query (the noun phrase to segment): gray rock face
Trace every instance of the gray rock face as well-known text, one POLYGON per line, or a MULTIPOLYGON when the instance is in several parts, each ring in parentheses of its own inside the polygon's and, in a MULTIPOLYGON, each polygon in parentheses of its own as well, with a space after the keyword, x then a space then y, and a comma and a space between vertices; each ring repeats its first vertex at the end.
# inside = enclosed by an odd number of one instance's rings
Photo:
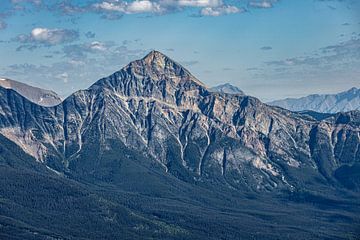
MULTIPOLYGON (((264 104, 257 99, 249 96, 216 93, 212 92, 184 68, 161 53, 153 51, 144 58, 133 62, 108 77, 101 79, 88 89, 74 93, 59 105, 47 108, 34 104, 10 89, 0 88, 0 133, 23 148, 26 152, 56 171, 83 174, 96 174, 104 160, 101 156, 112 153, 116 153, 119 149, 115 143, 133 150, 162 167, 164 171, 186 181, 208 181, 217 182, 233 188, 258 190, 291 189, 303 186, 310 181, 325 184, 340 185, 349 179, 336 179, 335 173, 345 165, 351 167, 360 162, 360 112, 352 112, 333 115, 321 121, 302 115, 264 104)), ((350 186, 357 188, 356 184, 350 186)))
POLYGON ((21 95, 25 97, 29 100, 39 105, 44 106, 54 106, 60 104, 62 100, 55 92, 39 88, 33 87, 23 83, 8 79, 0 78, 0 86, 1 88, 12 89, 17 92, 21 95))
POLYGON ((310 110, 323 113, 330 113, 345 112, 355 110, 360 110, 360 89, 352 88, 350 90, 336 94, 317 95, 317 94, 304 97, 296 99, 297 98, 289 98, 287 99, 274 101, 269 103, 270 105, 282 107, 289 110, 294 111, 301 111, 310 110))
POLYGON ((211 88, 210 89, 211 92, 215 92, 231 94, 236 94, 245 95, 245 93, 237 87, 228 83, 224 83, 226 84, 220 84, 222 85, 215 86, 211 88))

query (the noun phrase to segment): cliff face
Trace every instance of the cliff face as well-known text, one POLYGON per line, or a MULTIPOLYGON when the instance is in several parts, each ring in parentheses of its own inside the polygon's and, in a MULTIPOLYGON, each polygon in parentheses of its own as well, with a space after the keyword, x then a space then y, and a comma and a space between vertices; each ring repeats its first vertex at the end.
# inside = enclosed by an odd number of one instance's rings
MULTIPOLYGON (((346 176, 354 171, 360 160, 360 112, 352 112, 334 115, 319 121, 310 117, 263 104, 258 99, 248 96, 212 92, 184 68, 161 53, 154 51, 141 60, 135 61, 108 77, 101 79, 88 89, 74 93, 59 105, 47 108, 34 104, 11 89, 0 88, 0 133, 23 148, 26 152, 56 171, 94 175, 101 171, 110 171, 105 165, 103 156, 110 153, 117 154, 120 148, 131 149, 148 161, 157 164, 166 172, 185 181, 213 181, 234 188, 243 188, 256 190, 291 189, 304 186, 311 180, 321 184, 342 185, 354 189, 359 188, 356 176, 350 179, 346 176)), ((108 168, 112 164, 106 162, 108 168)))

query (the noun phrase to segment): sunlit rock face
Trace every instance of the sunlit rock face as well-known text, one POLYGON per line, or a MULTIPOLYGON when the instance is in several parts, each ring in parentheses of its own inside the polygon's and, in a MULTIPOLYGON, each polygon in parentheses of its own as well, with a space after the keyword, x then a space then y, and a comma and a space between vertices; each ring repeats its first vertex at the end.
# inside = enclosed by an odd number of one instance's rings
POLYGON ((319 121, 307 115, 303 115, 267 105, 255 98, 241 94, 227 94, 211 91, 183 67, 158 51, 152 51, 143 59, 132 62, 119 71, 98 81, 88 89, 76 92, 56 106, 46 108, 28 101, 12 89, 0 88, 1 101, 0 106, 0 133, 23 148, 26 152, 45 164, 59 172, 79 172, 86 174, 97 172, 104 153, 119 151, 112 144, 117 141, 124 147, 134 150, 159 166, 166 172, 186 181, 212 181, 234 188, 262 191, 271 191, 275 189, 293 189, 315 179, 321 183, 342 184, 342 180, 336 179, 336 174, 345 164, 350 167, 360 162, 359 140, 360 112, 350 112, 331 116, 319 121), (86 158, 87 167, 83 167, 86 158))
POLYGON ((39 88, 30 86, 26 84, 12 80, 3 78, 0 78, 0 87, 7 89, 11 89, 15 91, 29 100, 39 105, 44 106, 54 106, 60 104, 62 100, 61 99, 56 93, 52 91, 39 88))

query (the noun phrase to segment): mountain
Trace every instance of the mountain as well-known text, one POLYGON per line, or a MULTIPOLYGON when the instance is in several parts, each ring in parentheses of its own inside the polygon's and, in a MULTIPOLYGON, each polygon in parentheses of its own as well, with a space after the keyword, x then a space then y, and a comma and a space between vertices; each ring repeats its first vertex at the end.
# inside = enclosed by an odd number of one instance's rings
POLYGON ((112 239, 120 238, 193 239, 295 239, 314 239, 356 237, 359 228, 360 160, 360 111, 334 114, 320 118, 269 106, 250 96, 212 92, 186 69, 160 52, 152 51, 142 59, 132 62, 117 72, 94 83, 90 88, 76 92, 55 107, 43 107, 28 100, 12 89, 0 88, 0 149, 2 176, 7 176, 1 186, 3 206, 0 210, 0 225, 4 226, 3 236, 28 237, 34 233, 44 237, 71 239, 75 238, 112 239))
POLYGON ((324 113, 328 113, 345 112, 355 110, 360 110, 360 89, 355 88, 351 88, 350 90, 335 94, 318 95, 318 94, 308 96, 296 99, 297 98, 286 98, 288 99, 274 101, 269 103, 270 105, 277 106, 294 111, 300 111, 309 110, 324 113))
POLYGON ((40 105, 45 106, 54 106, 60 104, 62 100, 55 92, 35 87, 33 87, 23 83, 8 79, 0 78, 0 86, 1 88, 12 89, 28 99, 29 100, 40 105))
POLYGON ((236 94, 245 95, 244 92, 237 87, 228 83, 224 83, 226 84, 220 84, 222 85, 215 86, 209 89, 212 92, 226 93, 231 94, 236 94))

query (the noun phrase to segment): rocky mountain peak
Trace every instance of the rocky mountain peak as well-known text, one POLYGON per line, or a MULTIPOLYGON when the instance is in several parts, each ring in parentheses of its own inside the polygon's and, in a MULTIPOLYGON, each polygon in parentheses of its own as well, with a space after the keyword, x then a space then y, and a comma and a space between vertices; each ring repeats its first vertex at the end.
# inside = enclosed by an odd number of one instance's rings
POLYGON ((119 95, 129 97, 155 98, 172 104, 179 103, 179 98, 180 96, 188 100, 188 98, 196 98, 200 93, 204 93, 207 89, 205 85, 194 77, 189 71, 179 64, 162 53, 157 51, 152 51, 142 59, 133 61, 119 71, 106 78, 104 78, 95 83, 90 89, 109 89, 111 93, 114 91, 119 95))
POLYGON ((356 93, 360 92, 360 89, 355 87, 353 87, 347 91, 349 92, 347 93, 354 94, 358 94, 356 93))
POLYGON ((160 52, 155 50, 153 50, 145 56, 142 60, 148 64, 149 65, 154 65, 159 67, 163 67, 165 66, 165 62, 170 61, 170 60, 167 56, 160 52))
POLYGON ((137 75, 148 77, 155 81, 159 81, 166 80, 171 82, 176 85, 183 82, 190 81, 202 86, 205 87, 205 85, 194 77, 191 73, 180 64, 170 58, 164 54, 158 51, 153 50, 142 59, 133 62, 129 64, 127 69, 129 70, 129 68, 137 75))

